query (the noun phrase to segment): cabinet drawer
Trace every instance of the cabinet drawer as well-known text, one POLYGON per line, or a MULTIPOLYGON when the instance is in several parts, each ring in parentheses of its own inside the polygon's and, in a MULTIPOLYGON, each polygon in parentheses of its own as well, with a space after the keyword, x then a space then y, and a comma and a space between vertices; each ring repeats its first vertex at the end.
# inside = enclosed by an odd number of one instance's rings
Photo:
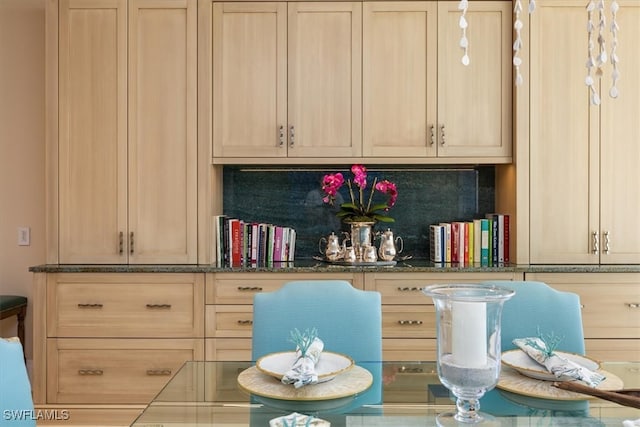
POLYGON ((187 360, 202 359, 204 355, 202 340, 186 339, 171 340, 163 339, 133 340, 111 339, 48 339, 47 344, 47 397, 49 403, 113 403, 124 404, 139 403, 146 404, 152 399, 187 360))
POLYGON ((382 340, 383 350, 383 360, 388 361, 413 361, 436 360, 437 356, 437 341, 435 338, 431 339, 408 339, 386 338, 382 340))
POLYGON ((365 289, 378 291, 382 294, 382 304, 423 305, 433 305, 433 300, 422 293, 422 288, 430 285, 444 283, 476 283, 489 280, 513 280, 517 278, 517 273, 504 272, 486 273, 472 272, 474 273, 367 273, 365 277, 365 289))
POLYGON ((539 273, 535 274, 527 274, 527 280, 537 280, 545 282, 557 290, 571 292, 578 294, 582 305, 582 313, 585 338, 612 339, 617 338, 640 339, 640 273, 567 273, 563 274, 555 273, 539 273))
POLYGON ((207 338, 205 341, 205 356, 206 360, 215 361, 251 361, 251 338, 207 338))
POLYGON ((320 276, 316 273, 303 273, 289 274, 267 273, 263 274, 257 273, 218 273, 214 274, 207 274, 206 279, 206 304, 253 304, 253 298, 256 293, 261 292, 271 292, 277 290, 284 284, 290 281, 305 280, 345 280, 351 283, 355 287, 362 289, 361 281, 356 280, 358 274, 348 273, 323 273, 320 276))
POLYGON ((436 334, 435 321, 436 323, 435 306, 426 306, 412 307, 388 305, 382 305, 382 334, 383 338, 435 338, 436 334))
POLYGON ((205 337, 228 337, 232 338, 245 337, 252 337, 253 313, 253 309, 252 305, 206 305, 206 326, 205 337))
POLYGON ((150 337, 191 337, 202 336, 204 323, 203 308, 203 274, 61 274, 49 276, 47 286, 47 328, 49 337, 133 337, 137 338, 150 337))

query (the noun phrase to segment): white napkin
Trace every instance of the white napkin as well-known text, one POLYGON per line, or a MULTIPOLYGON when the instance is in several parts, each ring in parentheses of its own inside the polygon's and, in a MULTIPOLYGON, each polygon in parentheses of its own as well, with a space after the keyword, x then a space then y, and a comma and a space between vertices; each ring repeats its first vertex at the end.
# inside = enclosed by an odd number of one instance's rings
POLYGON ((623 427, 640 427, 640 419, 636 419, 638 420, 627 420, 623 421, 623 427))
POLYGON ((316 365, 320 358, 324 346, 323 341, 316 337, 306 350, 304 356, 299 348, 296 349, 296 360, 292 366, 284 375, 281 380, 282 383, 287 384, 294 384, 294 388, 299 388, 305 385, 318 383, 318 375, 316 371, 316 365))
POLYGON ((269 423, 269 427, 330 427, 330 422, 311 416, 300 414, 295 412, 288 415, 272 419, 269 423))
POLYGON ((551 349, 550 351, 543 339, 536 337, 529 337, 527 338, 518 338, 513 340, 514 345, 515 344, 535 361, 544 367, 558 379, 565 378, 570 378, 580 380, 592 387, 595 387, 603 381, 606 377, 572 361, 558 355, 551 349))

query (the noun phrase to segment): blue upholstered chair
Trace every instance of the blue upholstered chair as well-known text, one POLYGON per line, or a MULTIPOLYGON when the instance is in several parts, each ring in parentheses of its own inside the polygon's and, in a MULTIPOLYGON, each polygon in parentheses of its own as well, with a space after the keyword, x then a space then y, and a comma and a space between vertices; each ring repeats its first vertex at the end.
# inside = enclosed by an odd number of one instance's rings
MULTIPOLYGON (((348 355, 357 363, 376 361, 382 361, 382 341, 381 296, 378 292, 358 290, 346 281, 334 280, 290 281, 274 292, 259 293, 254 296, 253 318, 252 357, 254 361, 269 353, 293 350, 294 345, 289 341, 290 331, 296 328, 302 332, 306 329, 317 328, 319 338, 324 341, 324 350, 348 355)), ((373 384, 355 403, 360 405, 382 402, 381 364, 362 365, 372 373, 374 380, 373 384)))
MULTIPOLYGON (((558 346, 558 350, 585 355, 585 349, 580 300, 577 294, 559 291, 542 282, 534 281, 490 281, 486 283, 515 290, 515 295, 504 303, 502 316, 501 341, 502 352, 517 348, 512 342, 515 338, 537 336, 539 327, 540 333, 547 334, 552 333, 564 337, 558 346)), ((561 409, 533 411, 525 406, 514 403, 506 397, 510 393, 495 389, 487 393, 481 400, 481 410, 485 410, 494 415, 530 415, 543 416, 549 413, 559 413, 566 412, 579 413, 586 417, 588 416, 588 406, 587 401, 579 401, 567 402, 561 409)), ((583 422, 591 421, 585 418, 583 422)))
POLYGON ((486 283, 515 290, 515 295, 505 302, 502 315, 501 347, 503 352, 517 347, 511 342, 515 338, 537 336, 538 327, 542 334, 553 333, 563 338, 559 345, 558 350, 585 355, 585 349, 581 307, 579 296, 573 293, 559 291, 542 282, 532 281, 490 281, 486 283))
POLYGON ((381 295, 377 292, 358 290, 346 281, 326 280, 291 281, 275 292, 255 294, 254 301, 252 352, 253 361, 272 352, 292 350, 292 344, 289 340, 291 331, 295 328, 301 331, 317 327, 319 337, 323 340, 325 349, 329 351, 346 354, 358 362, 382 360, 381 321, 381 295))
POLYGON ((36 425, 33 415, 34 408, 31 393, 30 383, 24 361, 23 351, 21 343, 17 338, 6 339, 0 338, 0 427, 30 427, 36 425))

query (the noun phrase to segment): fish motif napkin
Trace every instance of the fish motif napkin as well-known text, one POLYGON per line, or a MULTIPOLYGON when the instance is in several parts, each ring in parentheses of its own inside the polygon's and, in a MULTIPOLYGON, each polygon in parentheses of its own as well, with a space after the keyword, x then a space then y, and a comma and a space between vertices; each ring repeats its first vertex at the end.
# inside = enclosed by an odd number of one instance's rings
POLYGON ((296 358, 291 368, 282 377, 281 382, 285 384, 293 384, 296 389, 306 385, 318 383, 318 375, 316 370, 316 366, 320 359, 324 344, 322 340, 318 338, 315 329, 311 331, 307 331, 301 334, 297 329, 291 332, 292 339, 290 340, 296 344, 296 358))
POLYGON ((555 353, 553 348, 550 348, 543 339, 536 337, 530 337, 526 338, 517 338, 512 341, 517 346, 535 361, 544 367, 558 379, 566 379, 568 378, 582 381, 591 387, 595 387, 601 383, 606 377, 600 373, 592 371, 589 369, 555 353))
POLYGON ((288 415, 272 419, 269 423, 269 427, 329 427, 331 423, 322 419, 294 412, 288 415))

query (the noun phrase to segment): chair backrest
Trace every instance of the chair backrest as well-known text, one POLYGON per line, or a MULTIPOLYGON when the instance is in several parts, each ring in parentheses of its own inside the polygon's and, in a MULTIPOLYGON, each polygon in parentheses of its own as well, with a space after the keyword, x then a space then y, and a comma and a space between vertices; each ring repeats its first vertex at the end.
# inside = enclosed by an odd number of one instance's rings
POLYGON ((563 337, 557 349, 563 351, 585 355, 585 350, 581 308, 580 300, 577 294, 555 290, 545 283, 536 281, 487 281, 486 283, 515 290, 515 295, 505 302, 502 315, 501 344, 502 351, 518 348, 511 342, 516 338, 537 336, 539 329, 542 334, 553 334, 563 337))
POLYGON ((22 345, 17 338, 11 339, 6 339, 0 338, 0 426, 5 427, 31 427, 36 425, 33 415, 34 408, 31 393, 31 387, 24 361, 22 345))
POLYGON ((348 355, 357 362, 382 361, 382 350, 381 297, 378 292, 357 290, 349 282, 338 280, 290 281, 274 292, 256 294, 254 298, 252 357, 254 361, 267 354, 274 352, 292 350, 293 345, 290 341, 290 331, 296 328, 302 332, 306 329, 317 328, 319 338, 323 340, 325 350, 348 355))

